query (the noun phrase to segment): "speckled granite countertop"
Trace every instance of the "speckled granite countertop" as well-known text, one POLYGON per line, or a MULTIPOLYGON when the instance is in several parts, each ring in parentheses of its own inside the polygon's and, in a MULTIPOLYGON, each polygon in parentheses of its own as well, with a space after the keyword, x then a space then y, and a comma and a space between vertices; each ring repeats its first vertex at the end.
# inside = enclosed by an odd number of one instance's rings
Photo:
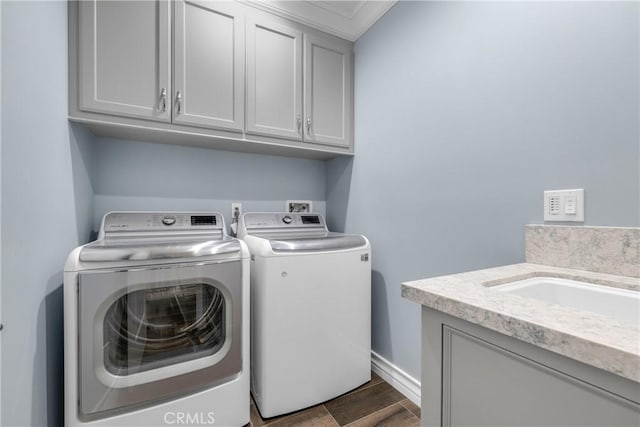
POLYGON ((638 278, 526 263, 402 283, 402 296, 412 301, 557 353, 640 383, 640 322, 633 324, 590 312, 575 309, 492 289, 491 286, 538 276, 559 277, 640 291, 640 282, 638 278))

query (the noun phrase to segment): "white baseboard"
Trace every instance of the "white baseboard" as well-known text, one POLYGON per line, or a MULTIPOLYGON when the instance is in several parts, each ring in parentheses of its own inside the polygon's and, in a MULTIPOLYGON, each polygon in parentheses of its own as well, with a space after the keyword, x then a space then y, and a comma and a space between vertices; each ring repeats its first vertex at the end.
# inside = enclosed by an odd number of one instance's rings
POLYGON ((404 371, 372 350, 371 355, 371 359, 372 371, 378 375, 384 380, 405 396, 416 405, 421 406, 421 383, 404 371))

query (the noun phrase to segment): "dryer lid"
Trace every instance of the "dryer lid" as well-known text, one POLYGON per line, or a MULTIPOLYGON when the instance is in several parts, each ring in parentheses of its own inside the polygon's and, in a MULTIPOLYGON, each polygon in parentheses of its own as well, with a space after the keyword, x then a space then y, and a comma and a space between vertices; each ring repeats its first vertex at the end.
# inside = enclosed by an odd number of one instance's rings
POLYGON ((162 239, 100 240, 85 246, 80 253, 80 260, 90 262, 125 261, 133 261, 152 260, 208 257, 218 255, 241 252, 241 243, 236 239, 227 238, 223 240, 211 240, 203 239, 187 241, 172 239, 162 239))

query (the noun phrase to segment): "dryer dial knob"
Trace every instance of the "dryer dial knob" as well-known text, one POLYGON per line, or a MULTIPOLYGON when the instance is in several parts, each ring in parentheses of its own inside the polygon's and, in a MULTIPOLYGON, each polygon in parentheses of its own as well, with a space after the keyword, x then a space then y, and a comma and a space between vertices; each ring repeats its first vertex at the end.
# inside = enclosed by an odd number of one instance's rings
POLYGON ((290 224, 292 221, 292 217, 287 215, 282 218, 282 221, 286 224, 290 224))

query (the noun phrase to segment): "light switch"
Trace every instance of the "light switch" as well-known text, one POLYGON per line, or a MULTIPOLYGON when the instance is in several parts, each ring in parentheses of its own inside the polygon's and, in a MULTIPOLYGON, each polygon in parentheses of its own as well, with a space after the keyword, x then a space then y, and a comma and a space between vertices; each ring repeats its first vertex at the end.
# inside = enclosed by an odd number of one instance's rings
POLYGON ((564 213, 568 215, 575 215, 576 213, 577 198, 576 195, 572 194, 568 194, 565 199, 565 206, 564 213))
POLYGON ((556 190, 544 192, 544 221, 571 222, 584 222, 584 189, 572 189, 570 190, 556 190))
POLYGON ((553 216, 558 215, 561 213, 561 200, 560 196, 556 195, 554 196, 550 196, 548 200, 548 213, 553 216))

